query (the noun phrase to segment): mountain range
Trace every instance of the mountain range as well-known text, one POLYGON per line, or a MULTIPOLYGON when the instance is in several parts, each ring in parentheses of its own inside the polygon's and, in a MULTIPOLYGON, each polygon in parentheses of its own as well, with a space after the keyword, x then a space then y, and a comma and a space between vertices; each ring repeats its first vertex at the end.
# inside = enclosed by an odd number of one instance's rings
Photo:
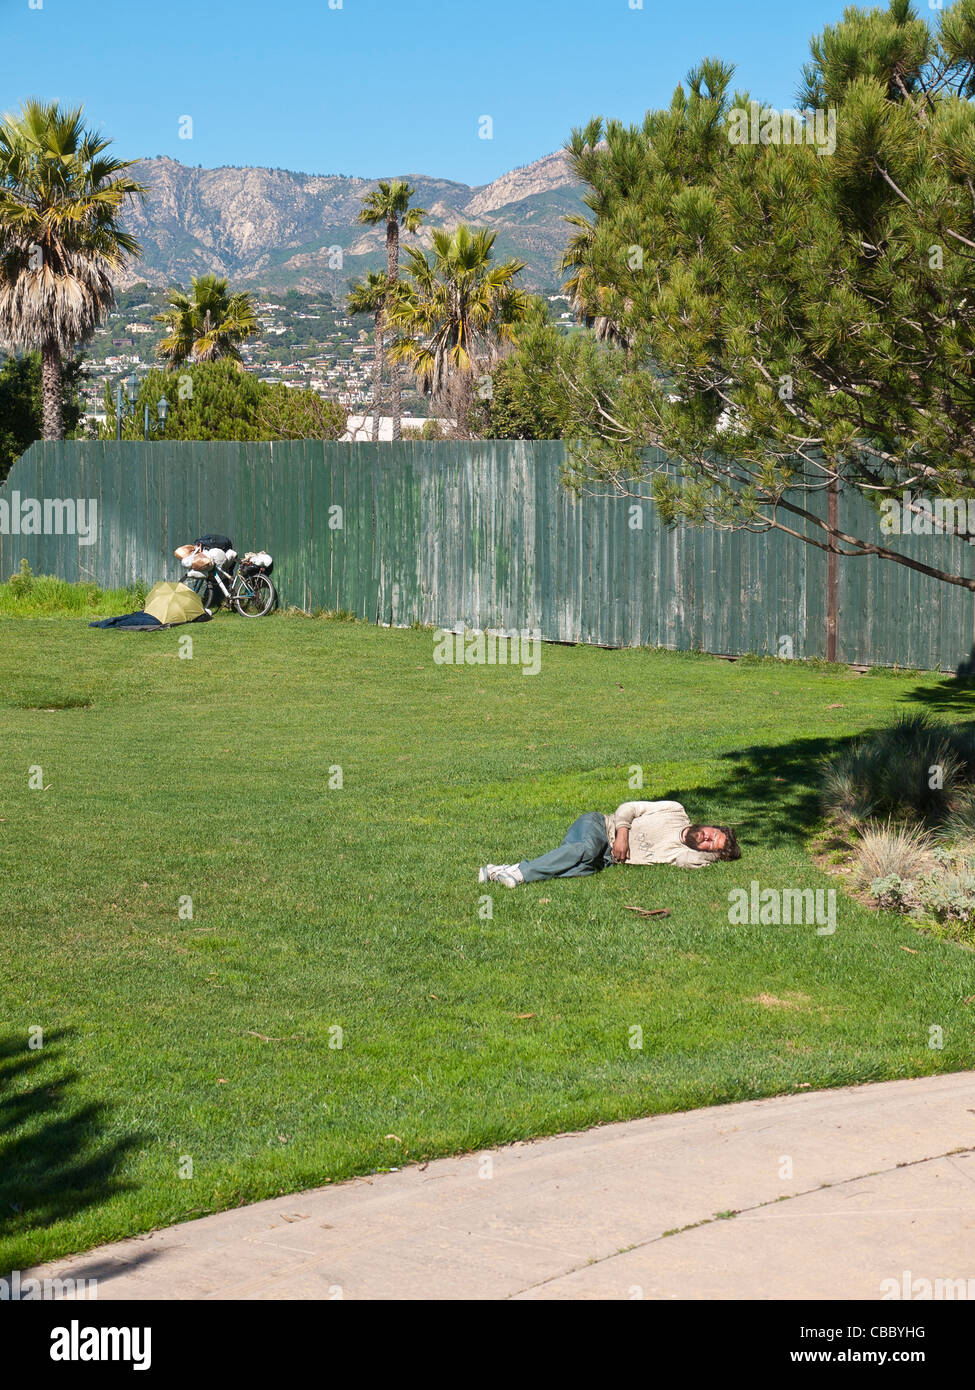
MULTIPOLYGON (((325 289, 339 296, 368 269, 385 269, 385 228, 362 226, 355 221, 363 197, 378 181, 339 175, 317 175, 260 167, 193 168, 165 156, 138 161, 130 172, 150 190, 144 203, 130 202, 123 222, 143 246, 143 257, 117 278, 121 289, 140 281, 160 287, 178 282, 188 289, 191 276, 211 272, 229 277, 233 288, 316 291, 325 289)), ((428 211, 418 236, 402 235, 401 245, 429 246, 431 225, 451 228, 461 221, 496 231, 495 256, 501 260, 515 257, 525 262, 523 285, 537 291, 558 285, 556 264, 567 240, 566 214, 582 211, 583 186, 571 175, 565 155, 559 151, 478 187, 416 174, 398 175, 416 188, 413 202, 428 211)))

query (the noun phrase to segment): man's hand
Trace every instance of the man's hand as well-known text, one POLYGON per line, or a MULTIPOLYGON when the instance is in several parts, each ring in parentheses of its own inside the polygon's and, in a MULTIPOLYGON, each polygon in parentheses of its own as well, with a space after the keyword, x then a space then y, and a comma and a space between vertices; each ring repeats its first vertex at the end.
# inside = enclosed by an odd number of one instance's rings
POLYGON ((620 863, 625 862, 629 856, 628 829, 620 826, 617 830, 612 850, 613 858, 615 862, 620 863))

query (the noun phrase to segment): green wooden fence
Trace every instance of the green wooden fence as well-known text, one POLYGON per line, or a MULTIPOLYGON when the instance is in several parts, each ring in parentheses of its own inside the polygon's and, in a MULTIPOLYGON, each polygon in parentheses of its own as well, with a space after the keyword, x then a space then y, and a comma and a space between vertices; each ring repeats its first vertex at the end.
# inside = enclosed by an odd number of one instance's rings
MULTIPOLYGON (((539 629, 544 639, 741 653, 792 653, 797 657, 825 655, 826 556, 786 536, 661 526, 651 503, 600 495, 575 499, 558 482, 564 451, 560 442, 519 442, 357 444, 301 441, 269 444, 38 442, 15 464, 0 494, 0 577, 7 578, 25 556, 34 571, 113 586, 179 575, 173 548, 208 530, 231 534, 238 549, 267 548, 275 557, 275 577, 283 603, 310 610, 341 609, 382 623, 539 629), (49 534, 10 534, 27 500, 94 499, 97 504, 97 538, 87 546, 51 513, 49 534)), ((884 561, 843 557, 839 565, 839 660, 856 663, 954 669, 971 654, 973 634, 972 594, 884 561)), ((930 562, 972 567, 968 544, 956 538, 898 537, 897 546, 930 562)), ((880 536, 877 522, 858 496, 842 495, 841 521, 880 536)))

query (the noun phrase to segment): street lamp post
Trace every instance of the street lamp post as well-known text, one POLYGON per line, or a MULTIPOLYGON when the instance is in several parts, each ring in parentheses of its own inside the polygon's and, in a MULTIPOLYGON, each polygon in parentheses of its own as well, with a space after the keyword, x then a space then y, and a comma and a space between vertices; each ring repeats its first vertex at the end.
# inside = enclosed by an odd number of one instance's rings
POLYGON ((146 404, 144 416, 144 437, 147 442, 153 433, 164 433, 169 407, 168 400, 163 395, 157 404, 156 409, 158 420, 151 420, 150 405, 146 404))
POLYGON ((123 417, 128 414, 134 415, 135 404, 138 398, 139 384, 137 375, 133 371, 124 383, 124 394, 128 401, 127 407, 123 398, 123 382, 118 384, 116 396, 116 440, 121 442, 123 417))

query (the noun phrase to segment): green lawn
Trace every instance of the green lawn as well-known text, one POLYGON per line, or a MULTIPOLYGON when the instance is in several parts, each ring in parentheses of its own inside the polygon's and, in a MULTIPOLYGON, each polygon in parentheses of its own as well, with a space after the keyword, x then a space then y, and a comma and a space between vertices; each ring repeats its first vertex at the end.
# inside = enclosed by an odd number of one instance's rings
POLYGON ((546 646, 538 677, 509 668, 436 666, 433 634, 280 616, 260 623, 222 614, 213 623, 154 635, 91 630, 79 620, 0 620, 0 1070, 0 1268, 9 1269, 238 1203, 429 1157, 629 1117, 796 1090, 975 1067, 975 954, 842 898, 834 936, 805 927, 731 926, 727 895, 734 886, 831 887, 808 858, 817 759, 850 737, 918 704, 967 719, 968 689, 936 676, 873 674, 779 662, 728 663, 698 655, 546 646), (475 882, 477 865, 547 850, 582 809, 608 809, 633 796, 682 798, 692 815, 740 826, 744 859, 697 872, 632 867, 514 891, 475 882), (669 919, 645 920, 623 910, 628 903, 672 909, 669 919), (626 785, 632 764, 646 769, 641 793, 626 785), (28 789, 28 768, 41 766, 45 790, 28 789), (493 919, 479 917, 480 896, 493 891, 493 919), (180 636, 189 631, 195 656, 179 659, 180 636), (928 1048, 931 1025, 943 1028, 943 1049, 928 1048), (181 896, 193 897, 193 919, 178 917, 181 896), (345 785, 329 789, 329 768, 339 765, 345 785), (642 1051, 629 1046, 632 1025, 643 1028, 642 1051), (27 1046, 34 1027, 44 1028, 43 1048, 27 1046))

